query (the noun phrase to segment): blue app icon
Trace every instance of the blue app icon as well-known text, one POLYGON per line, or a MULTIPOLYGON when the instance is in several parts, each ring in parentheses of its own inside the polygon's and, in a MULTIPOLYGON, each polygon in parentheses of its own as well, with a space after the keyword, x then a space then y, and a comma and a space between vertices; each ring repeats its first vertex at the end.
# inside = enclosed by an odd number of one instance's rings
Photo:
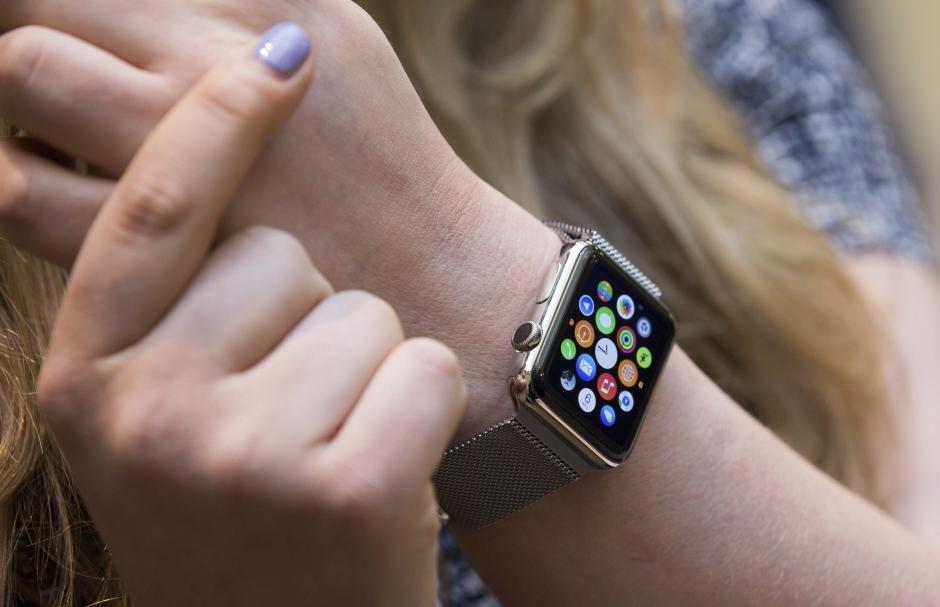
POLYGON ((584 381, 589 381, 593 380, 596 374, 596 364, 593 358, 588 354, 582 354, 577 358, 576 368, 578 376, 584 381))
POLYGON ((611 427, 616 421, 616 413, 613 407, 609 405, 606 405, 600 409, 600 416, 602 424, 607 427, 611 427))
POLYGON ((583 295, 579 301, 579 308, 583 316, 591 316, 594 312, 595 307, 593 299, 588 295, 583 295))

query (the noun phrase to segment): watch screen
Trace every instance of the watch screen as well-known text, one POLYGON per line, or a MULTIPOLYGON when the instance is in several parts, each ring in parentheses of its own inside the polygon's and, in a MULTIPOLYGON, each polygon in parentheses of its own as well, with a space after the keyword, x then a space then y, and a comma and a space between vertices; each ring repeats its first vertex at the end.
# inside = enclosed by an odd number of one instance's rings
POLYGON ((655 383, 671 347, 675 332, 673 320, 666 309, 650 294, 605 256, 595 251, 574 281, 576 286, 569 299, 568 309, 561 316, 541 379, 542 391, 554 412, 580 433, 590 438, 609 457, 620 461, 628 452, 636 435, 655 383))

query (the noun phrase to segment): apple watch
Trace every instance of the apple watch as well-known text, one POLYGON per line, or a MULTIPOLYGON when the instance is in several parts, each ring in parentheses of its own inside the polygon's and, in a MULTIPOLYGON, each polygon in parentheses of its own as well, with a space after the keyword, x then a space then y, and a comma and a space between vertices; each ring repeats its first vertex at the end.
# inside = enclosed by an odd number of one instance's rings
POLYGON ((467 527, 484 527, 521 509, 591 471, 615 468, 627 459, 636 440, 652 394, 675 340, 674 318, 660 300, 661 290, 596 231, 555 222, 547 224, 561 236, 562 244, 559 259, 536 303, 533 317, 520 325, 510 341, 520 356, 517 372, 509 378, 509 391, 515 406, 515 416, 447 450, 434 477, 440 507, 450 520, 467 527))

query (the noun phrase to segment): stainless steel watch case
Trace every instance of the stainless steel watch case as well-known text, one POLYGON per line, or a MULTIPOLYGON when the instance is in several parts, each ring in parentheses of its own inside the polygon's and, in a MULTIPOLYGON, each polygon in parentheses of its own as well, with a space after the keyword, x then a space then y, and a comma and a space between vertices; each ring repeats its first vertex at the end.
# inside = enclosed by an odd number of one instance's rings
MULTIPOLYGON (((531 322, 538 326, 541 334, 537 344, 529 350, 520 353, 519 371, 509 378, 509 389, 516 411, 516 417, 534 434, 573 468, 582 474, 592 469, 608 469, 618 466, 629 457, 632 445, 617 458, 607 454, 553 411, 552 406, 537 392, 533 378, 547 364, 549 352, 556 339, 569 303, 577 286, 577 279, 597 251, 607 255, 640 287, 658 299, 661 291, 630 263, 624 264, 625 258, 604 241, 600 244, 592 239, 577 238, 564 243, 554 273, 550 273, 545 286, 538 300, 531 322), (611 255, 610 248, 617 255, 611 255)), ((588 232, 584 236, 596 237, 596 233, 588 232)), ((641 418, 637 436, 643 423, 641 418)))

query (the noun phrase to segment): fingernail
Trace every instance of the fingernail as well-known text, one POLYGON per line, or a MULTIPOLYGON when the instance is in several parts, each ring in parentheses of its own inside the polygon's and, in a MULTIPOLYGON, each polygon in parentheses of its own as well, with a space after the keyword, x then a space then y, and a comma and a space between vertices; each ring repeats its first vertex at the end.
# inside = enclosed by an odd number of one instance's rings
POLYGON ((274 26, 262 35, 255 51, 257 59, 278 73, 288 74, 299 68, 309 56, 311 48, 310 39, 301 27, 295 23, 289 22, 284 22, 274 26))

